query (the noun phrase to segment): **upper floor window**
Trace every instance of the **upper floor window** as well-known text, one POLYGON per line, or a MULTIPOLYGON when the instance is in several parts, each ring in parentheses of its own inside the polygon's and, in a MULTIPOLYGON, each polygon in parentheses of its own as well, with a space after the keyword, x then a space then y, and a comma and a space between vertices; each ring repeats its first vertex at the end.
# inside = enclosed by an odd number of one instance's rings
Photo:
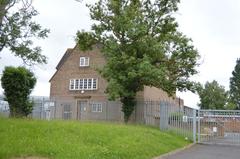
POLYGON ((91 58, 87 57, 80 57, 80 67, 84 67, 89 66, 89 59, 91 58))
POLYGON ((74 90, 75 86, 75 80, 73 79, 70 80, 69 88, 70 90, 74 90))
POLYGON ((81 79, 71 79, 69 85, 69 90, 96 90, 97 88, 97 79, 95 78, 85 78, 81 79))

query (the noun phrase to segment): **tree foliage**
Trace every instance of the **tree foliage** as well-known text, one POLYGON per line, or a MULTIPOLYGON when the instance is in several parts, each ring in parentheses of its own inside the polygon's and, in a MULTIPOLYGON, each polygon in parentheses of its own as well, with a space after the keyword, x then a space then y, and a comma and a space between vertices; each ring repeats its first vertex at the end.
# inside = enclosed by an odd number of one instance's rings
MULTIPOLYGON (((206 82, 204 86, 199 87, 198 92, 200 98, 200 102, 199 105, 201 109, 225 109, 225 105, 226 105, 228 100, 228 96, 227 92, 226 92, 224 87, 218 84, 218 82, 214 80, 215 81, 210 82, 206 82)), ((232 105, 230 106, 229 104, 229 110, 232 106, 232 105)))
POLYGON ((4 89, 5 100, 9 103, 10 111, 10 116, 13 117, 21 117, 26 116, 32 112, 33 107, 33 103, 29 101, 29 96, 33 89, 36 83, 36 78, 35 78, 33 73, 25 68, 23 67, 16 67, 18 68, 12 67, 5 67, 5 70, 3 71, 3 75, 1 79, 2 88, 4 89))
POLYGON ((232 73, 232 77, 230 79, 230 96, 231 102, 237 106, 237 109, 240 109, 240 59, 237 59, 236 64, 236 65, 233 72, 232 73))
POLYGON ((136 93, 142 90, 144 86, 153 86, 162 89, 172 96, 178 90, 193 90, 194 84, 188 78, 197 73, 195 68, 199 54, 191 43, 191 39, 188 38, 178 30, 178 25, 173 15, 178 9, 179 0, 118 0, 100 0, 93 5, 88 5, 90 12, 91 18, 94 22, 91 32, 87 32, 82 31, 77 33, 77 40, 78 44, 83 50, 96 43, 102 46, 101 50, 108 62, 100 72, 104 78, 108 81, 107 91, 110 99, 119 99, 123 104, 122 110, 125 116, 125 121, 128 121, 136 103, 135 101, 136 93))
POLYGON ((31 19, 39 13, 32 7, 32 0, 0 0, 0 54, 4 48, 8 48, 15 56, 19 57, 27 64, 46 63, 46 57, 41 54, 41 49, 39 46, 33 47, 33 43, 32 38, 46 38, 49 31, 48 29, 44 29, 38 24, 31 19))
POLYGON ((232 102, 233 101, 229 98, 228 97, 228 101, 225 107, 225 109, 230 110, 236 110, 237 108, 236 104, 232 102))

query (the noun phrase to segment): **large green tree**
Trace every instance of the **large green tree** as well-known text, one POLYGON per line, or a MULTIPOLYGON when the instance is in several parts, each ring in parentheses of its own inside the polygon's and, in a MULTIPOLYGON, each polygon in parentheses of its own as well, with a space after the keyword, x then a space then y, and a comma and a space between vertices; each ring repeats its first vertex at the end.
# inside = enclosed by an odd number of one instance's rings
POLYGON ((38 46, 33 46, 33 38, 46 38, 49 31, 48 29, 44 29, 37 23, 31 19, 39 13, 33 8, 32 4, 32 0, 0 0, 0 54, 4 48, 9 49, 15 56, 19 57, 27 64, 46 63, 46 57, 41 54, 41 48, 38 46))
POLYGON ((237 107, 237 109, 240 109, 240 59, 237 59, 236 61, 236 65, 233 72, 232 73, 232 77, 230 79, 230 96, 231 102, 235 104, 237 107))
POLYGON ((23 67, 16 67, 18 68, 12 67, 5 67, 5 69, 1 78, 1 83, 4 90, 5 100, 9 103, 10 111, 10 116, 13 117, 25 117, 32 112, 33 107, 33 103, 29 101, 29 96, 33 89, 36 83, 36 78, 35 78, 33 73, 27 69, 23 67))
POLYGON ((136 93, 142 90, 145 85, 160 88, 172 95, 178 90, 193 90, 193 83, 188 78, 197 73, 195 68, 199 54, 191 43, 191 40, 178 30, 178 25, 175 19, 174 14, 178 9, 179 0, 100 0, 93 5, 89 5, 91 18, 94 22, 90 32, 80 31, 77 34, 77 41, 80 49, 84 50, 91 49, 92 44, 101 44, 101 50, 107 60, 106 66, 99 71, 108 82, 107 91, 110 99, 120 99, 123 105, 122 109, 126 123, 134 110, 136 93))
MULTIPOLYGON (((199 98, 200 96, 200 101, 199 105, 201 109, 225 109, 226 103, 227 105, 228 97, 227 93, 225 90, 224 86, 219 85, 217 81, 213 80, 215 81, 210 82, 206 82, 204 86, 200 86, 198 90, 199 98)), ((229 104, 228 109, 231 109, 231 107, 229 104)))

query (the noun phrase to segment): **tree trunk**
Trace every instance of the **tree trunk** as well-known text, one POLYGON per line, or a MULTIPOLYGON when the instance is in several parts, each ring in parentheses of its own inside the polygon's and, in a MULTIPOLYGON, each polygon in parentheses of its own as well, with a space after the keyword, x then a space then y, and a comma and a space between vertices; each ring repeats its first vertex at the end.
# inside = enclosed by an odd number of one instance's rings
POLYGON ((8 1, 6 0, 0 0, 1 1, 0 4, 0 26, 2 26, 3 19, 6 13, 6 8, 8 4, 8 1))
POLYGON ((136 103, 135 97, 123 97, 121 98, 122 106, 122 111, 124 114, 124 122, 126 123, 128 122, 131 115, 134 110, 136 103))

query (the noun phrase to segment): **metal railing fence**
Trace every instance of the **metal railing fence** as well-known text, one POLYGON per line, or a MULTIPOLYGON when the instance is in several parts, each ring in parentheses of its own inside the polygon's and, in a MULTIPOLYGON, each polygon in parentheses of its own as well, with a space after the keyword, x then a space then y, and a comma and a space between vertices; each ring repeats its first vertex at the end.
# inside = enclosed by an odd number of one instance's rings
POLYGON ((198 119, 201 121, 198 124, 198 143, 217 144, 236 145, 240 145, 240 111, 238 110, 200 110, 198 115, 198 119))
POLYGON ((195 143, 196 141, 196 117, 196 110, 192 108, 186 107, 183 108, 185 109, 176 109, 176 107, 170 107, 165 103, 161 103, 160 106, 160 129, 164 131, 168 131, 173 132, 177 134, 185 137, 185 139, 194 141, 195 143))

